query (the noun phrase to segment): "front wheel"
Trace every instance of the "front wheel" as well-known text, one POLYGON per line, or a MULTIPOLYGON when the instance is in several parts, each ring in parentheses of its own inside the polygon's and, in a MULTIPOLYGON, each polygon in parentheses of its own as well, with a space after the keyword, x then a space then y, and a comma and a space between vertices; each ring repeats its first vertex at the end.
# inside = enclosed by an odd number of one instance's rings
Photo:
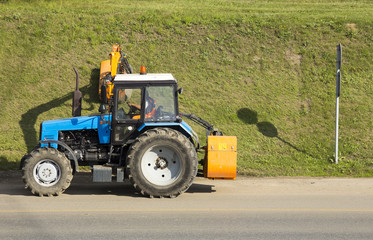
POLYGON ((38 148, 33 151, 25 158, 22 170, 23 175, 23 179, 25 183, 26 188, 29 188, 33 194, 44 196, 44 195, 48 196, 59 195, 66 190, 69 186, 72 180, 72 170, 70 162, 65 155, 60 152, 56 149, 52 148, 38 148))
POLYGON ((130 148, 128 156, 128 161, 127 169, 129 178, 135 189, 144 195, 148 195, 152 197, 175 197, 184 192, 190 187, 197 173, 198 164, 197 155, 193 145, 184 135, 177 131, 166 128, 155 128, 147 131, 137 138, 130 148))

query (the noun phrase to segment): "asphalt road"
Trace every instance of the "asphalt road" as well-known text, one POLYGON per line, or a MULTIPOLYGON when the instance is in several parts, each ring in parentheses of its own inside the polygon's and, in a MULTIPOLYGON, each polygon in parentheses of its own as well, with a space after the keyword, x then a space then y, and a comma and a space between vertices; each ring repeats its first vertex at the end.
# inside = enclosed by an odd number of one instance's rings
POLYGON ((0 172, 0 239, 171 239, 373 239, 373 179, 317 178, 239 178, 233 181, 225 180, 210 180, 198 178, 188 191, 175 199, 150 199, 137 194, 128 183, 118 183, 102 184, 92 183, 89 175, 85 173, 77 173, 70 188, 61 196, 51 198, 34 196, 23 188, 23 183, 19 172, 0 172))

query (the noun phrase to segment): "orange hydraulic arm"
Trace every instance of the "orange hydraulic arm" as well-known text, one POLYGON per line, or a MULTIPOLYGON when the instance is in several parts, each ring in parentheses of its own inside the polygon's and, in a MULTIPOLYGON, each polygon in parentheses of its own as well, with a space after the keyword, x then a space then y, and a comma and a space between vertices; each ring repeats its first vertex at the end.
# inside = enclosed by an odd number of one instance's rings
POLYGON ((113 90, 114 86, 113 84, 113 80, 117 73, 122 74, 128 74, 132 73, 132 68, 127 59, 126 55, 122 51, 118 44, 114 44, 112 48, 112 52, 109 54, 110 58, 109 60, 105 60, 101 62, 100 70, 99 87, 99 95, 101 99, 101 85, 105 85, 107 91, 107 95, 108 103, 110 103, 111 96, 113 95, 113 90))

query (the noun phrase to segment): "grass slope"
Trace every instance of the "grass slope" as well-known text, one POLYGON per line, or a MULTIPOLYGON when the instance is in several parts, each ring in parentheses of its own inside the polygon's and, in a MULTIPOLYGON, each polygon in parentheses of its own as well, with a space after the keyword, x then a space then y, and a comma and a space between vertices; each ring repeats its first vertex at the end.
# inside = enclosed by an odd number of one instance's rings
MULTIPOLYGON (((196 114, 212 123, 227 135, 236 135, 239 141, 238 156, 238 173, 255 176, 373 176, 372 121, 373 100, 372 96, 373 22, 373 3, 369 1, 320 1, 316 0, 282 1, 229 0, 185 1, 164 0, 156 1, 95 0, 81 1, 76 0, 54 1, 2 1, 0 7, 0 169, 14 169, 18 167, 20 158, 37 144, 39 125, 44 120, 69 117, 71 113, 71 99, 75 79, 72 66, 78 67, 82 80, 81 89, 84 95, 83 104, 83 115, 98 111, 97 93, 99 62, 107 58, 112 44, 117 42, 122 45, 136 71, 140 65, 146 65, 149 72, 172 72, 185 91, 180 99, 181 111, 196 114), (340 165, 332 164, 334 151, 335 80, 336 58, 336 46, 339 42, 343 44, 342 93, 340 101, 340 165)), ((204 130, 197 127, 199 135, 204 135, 204 130)))

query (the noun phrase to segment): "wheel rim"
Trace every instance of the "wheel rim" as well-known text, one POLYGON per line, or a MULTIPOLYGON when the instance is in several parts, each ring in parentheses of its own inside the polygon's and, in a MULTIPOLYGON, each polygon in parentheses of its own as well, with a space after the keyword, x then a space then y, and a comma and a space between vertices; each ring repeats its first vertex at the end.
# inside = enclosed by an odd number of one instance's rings
POLYGON ((180 153, 176 150, 168 146, 154 146, 147 150, 143 156, 141 160, 141 169, 144 176, 150 183, 161 186, 165 186, 174 183, 180 176, 183 165, 181 160, 180 153))
POLYGON ((49 187, 55 185, 59 180, 61 176, 61 170, 58 164, 51 160, 42 160, 35 165, 33 172, 33 176, 36 182, 41 185, 44 186, 49 187))

